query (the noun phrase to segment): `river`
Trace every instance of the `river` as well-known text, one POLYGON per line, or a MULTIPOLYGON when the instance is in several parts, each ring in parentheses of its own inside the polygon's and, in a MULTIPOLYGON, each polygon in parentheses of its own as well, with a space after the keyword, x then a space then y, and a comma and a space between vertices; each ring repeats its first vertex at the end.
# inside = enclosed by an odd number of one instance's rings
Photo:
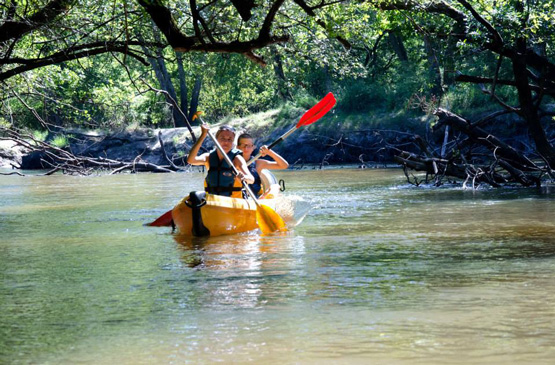
POLYGON ((331 169, 277 172, 277 177, 285 180, 287 195, 300 197, 313 206, 302 223, 285 234, 263 237, 255 233, 192 240, 172 234, 169 229, 142 226, 171 208, 183 195, 202 186, 202 173, 160 174, 129 174, 88 177, 52 176, 0 176, 0 364, 206 364, 210 363, 299 364, 552 364, 555 354, 555 188, 463 190, 459 187, 419 188, 409 185, 399 169, 331 169))

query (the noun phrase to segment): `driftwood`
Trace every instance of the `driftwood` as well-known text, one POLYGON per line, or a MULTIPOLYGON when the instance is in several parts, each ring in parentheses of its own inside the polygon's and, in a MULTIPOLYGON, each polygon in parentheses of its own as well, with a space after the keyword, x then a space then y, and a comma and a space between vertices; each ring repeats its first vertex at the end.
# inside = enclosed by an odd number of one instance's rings
POLYGON ((320 164, 319 169, 321 169, 325 166, 323 165, 329 165, 328 159, 329 160, 332 156, 333 158, 333 153, 331 152, 325 155, 320 164))
POLYGON ((483 129, 473 125, 468 121, 457 115, 444 109, 439 108, 434 114, 440 119, 434 127, 435 130, 447 125, 451 126, 455 129, 467 135, 472 141, 481 145, 487 148, 494 153, 498 157, 503 158, 508 162, 516 166, 521 169, 528 171, 538 171, 539 167, 527 157, 523 155, 515 149, 483 129))
POLYGON ((92 157, 80 155, 76 155, 65 149, 57 147, 51 144, 37 139, 30 135, 11 129, 1 127, 0 132, 4 135, 3 139, 8 139, 13 141, 18 145, 23 147, 30 153, 34 153, 38 154, 42 166, 46 169, 50 169, 42 175, 50 175, 60 171, 65 174, 80 175, 89 175, 99 170, 106 170, 113 174, 125 171, 136 172, 144 172, 167 173, 185 170, 185 166, 177 166, 171 158, 167 155, 160 135, 158 136, 164 157, 168 161, 169 165, 159 165, 141 160, 141 153, 131 161, 120 161, 103 157, 92 157))
POLYGON ((400 150, 394 158, 395 162, 403 166, 408 181, 416 186, 423 183, 416 178, 409 176, 408 170, 426 172, 426 183, 431 175, 435 185, 441 185, 444 178, 449 177, 463 179, 466 186, 471 181, 473 188, 483 183, 496 187, 508 184, 519 184, 523 186, 539 186, 543 175, 547 175, 553 178, 554 174, 550 166, 539 158, 531 158, 481 127, 482 121, 473 124, 469 121, 451 112, 440 108, 433 113, 438 117, 438 122, 433 126, 433 131, 438 131, 442 128, 449 128, 466 137, 457 137, 451 144, 451 149, 447 151, 447 138, 443 138, 443 145, 439 156, 434 155, 432 148, 419 136, 415 136, 415 144, 420 147, 421 155, 400 150))

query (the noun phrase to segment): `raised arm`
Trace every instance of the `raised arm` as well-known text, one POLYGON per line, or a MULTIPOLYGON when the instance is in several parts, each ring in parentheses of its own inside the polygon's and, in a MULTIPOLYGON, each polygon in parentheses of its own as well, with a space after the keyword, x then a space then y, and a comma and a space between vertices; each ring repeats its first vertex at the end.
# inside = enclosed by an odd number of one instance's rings
POLYGON ((201 127, 201 135, 191 148, 189 154, 187 158, 187 163, 194 165, 207 165, 208 161, 208 153, 205 153, 199 156, 198 155, 199 150, 202 144, 208 133, 209 126, 204 123, 201 127))
POLYGON ((266 169, 272 170, 283 169, 287 169, 289 166, 288 162, 281 156, 275 152, 265 145, 260 148, 260 152, 261 156, 269 156, 275 161, 263 160, 265 159, 260 159, 256 161, 257 170, 266 169))

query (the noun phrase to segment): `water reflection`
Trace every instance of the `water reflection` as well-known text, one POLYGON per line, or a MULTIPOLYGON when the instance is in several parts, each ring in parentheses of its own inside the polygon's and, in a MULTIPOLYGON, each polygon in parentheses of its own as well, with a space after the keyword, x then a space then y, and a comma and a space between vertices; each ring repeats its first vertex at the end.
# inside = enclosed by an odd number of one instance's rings
POLYGON ((282 296, 284 291, 290 290, 290 285, 295 286, 295 281, 290 282, 282 280, 297 275, 298 267, 302 265, 304 248, 303 238, 295 236, 293 231, 266 236, 262 236, 257 232, 217 237, 193 237, 176 234, 173 237, 181 252, 181 261, 188 267, 197 271, 196 277, 200 275, 205 279, 207 274, 212 280, 199 282, 197 289, 202 290, 203 301, 211 306, 229 306, 247 308, 253 308, 283 300, 282 296))
POLYGON ((490 363, 549 363, 555 355, 555 205, 549 191, 529 189, 466 191, 458 189, 423 189, 403 186, 405 179, 400 171, 288 171, 288 194, 297 194, 314 205, 302 224, 286 235, 262 237, 256 233, 210 238, 191 238, 171 235, 168 229, 142 226, 174 205, 177 197, 203 183, 201 174, 144 175, 94 178, 48 177, 28 179, 0 178, 0 248, 0 363, 92 363, 96 364, 205 363, 275 363, 276 357, 283 363, 450 363, 479 362, 490 363))
POLYGON ((192 268, 214 268, 226 269, 235 268, 248 270, 268 260, 268 255, 275 254, 291 250, 290 244, 293 233, 291 232, 278 233, 266 236, 261 235, 256 231, 241 234, 218 237, 193 237, 177 233, 173 235, 174 240, 183 250, 182 261, 192 268), (236 260, 236 258, 248 258, 248 260, 236 260))

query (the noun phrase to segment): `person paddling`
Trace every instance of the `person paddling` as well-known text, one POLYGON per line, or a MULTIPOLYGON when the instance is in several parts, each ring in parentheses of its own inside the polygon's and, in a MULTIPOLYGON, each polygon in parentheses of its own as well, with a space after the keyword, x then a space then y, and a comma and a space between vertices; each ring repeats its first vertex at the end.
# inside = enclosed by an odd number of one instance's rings
MULTIPOLYGON (((249 183, 252 191, 258 197, 262 192, 262 183, 259 175, 262 169, 276 170, 277 169, 287 169, 289 165, 287 161, 281 156, 269 148, 264 144, 260 149, 261 156, 270 156, 274 161, 263 159, 258 159, 248 166, 249 171, 255 180, 253 184, 249 183)), ((239 136, 237 143, 237 147, 242 151, 244 159, 248 161, 255 149, 254 140, 252 136, 248 133, 244 133, 239 136)))
POLYGON ((201 134, 199 138, 192 147, 188 156, 187 161, 190 165, 205 166, 208 170, 207 176, 205 180, 205 189, 208 193, 238 198, 242 198, 242 186, 241 179, 250 184, 255 183, 255 178, 250 172, 240 150, 234 148, 235 129, 226 125, 220 127, 216 133, 215 137, 238 171, 238 175, 234 176, 233 170, 226 162, 219 150, 215 149, 209 152, 198 155, 199 150, 209 131, 209 126, 206 124, 201 124, 201 134))

